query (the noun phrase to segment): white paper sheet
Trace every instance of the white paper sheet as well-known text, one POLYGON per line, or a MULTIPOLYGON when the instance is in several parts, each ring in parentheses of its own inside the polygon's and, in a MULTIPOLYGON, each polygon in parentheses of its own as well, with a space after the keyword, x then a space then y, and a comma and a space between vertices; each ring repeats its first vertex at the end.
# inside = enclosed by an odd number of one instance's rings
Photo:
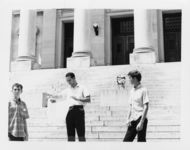
POLYGON ((47 111, 48 119, 49 123, 60 122, 61 122, 65 121, 66 117, 67 114, 69 109, 69 105, 68 101, 60 101, 62 102, 58 102, 54 103, 48 102, 48 106, 47 111))

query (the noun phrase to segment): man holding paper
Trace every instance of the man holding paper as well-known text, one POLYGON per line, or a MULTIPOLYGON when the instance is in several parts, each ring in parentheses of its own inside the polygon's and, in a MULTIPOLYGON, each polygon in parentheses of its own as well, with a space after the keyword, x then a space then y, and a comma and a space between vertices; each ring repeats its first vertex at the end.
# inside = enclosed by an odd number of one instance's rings
POLYGON ((60 101, 64 99, 66 100, 69 107, 68 112, 66 118, 66 123, 67 131, 68 141, 75 141, 75 129, 76 129, 79 140, 80 141, 86 141, 85 136, 85 114, 84 107, 86 103, 90 102, 90 95, 86 88, 78 84, 75 77, 75 74, 71 72, 70 72, 66 74, 66 80, 69 85, 69 86, 67 89, 63 90, 61 94, 60 95, 51 97, 49 100, 53 103, 60 101))

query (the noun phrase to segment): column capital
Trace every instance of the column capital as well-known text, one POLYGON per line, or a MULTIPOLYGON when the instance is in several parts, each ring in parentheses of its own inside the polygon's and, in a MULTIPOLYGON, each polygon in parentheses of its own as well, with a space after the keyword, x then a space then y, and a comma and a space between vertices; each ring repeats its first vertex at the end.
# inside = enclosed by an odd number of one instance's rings
POLYGON ((34 62, 36 62, 36 57, 32 56, 20 56, 15 60, 18 61, 25 61, 30 60, 34 62))
POLYGON ((152 47, 137 47, 139 48, 134 48, 133 51, 135 53, 143 53, 150 52, 154 52, 154 48, 152 47))
POLYGON ((83 51, 79 52, 81 51, 77 52, 73 52, 72 54, 72 57, 81 57, 90 56, 91 54, 91 52, 90 51, 86 51, 82 52, 83 51))

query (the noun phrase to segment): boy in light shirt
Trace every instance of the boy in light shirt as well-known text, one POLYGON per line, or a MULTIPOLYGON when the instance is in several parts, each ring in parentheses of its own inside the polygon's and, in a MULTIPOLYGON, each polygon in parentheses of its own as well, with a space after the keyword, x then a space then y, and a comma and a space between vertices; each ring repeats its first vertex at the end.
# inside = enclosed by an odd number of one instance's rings
POLYGON ((130 81, 133 86, 132 90, 130 92, 129 102, 130 104, 130 110, 129 112, 127 125, 128 127, 127 132, 125 136, 123 141, 126 142, 132 142, 137 134, 137 141, 140 142, 146 142, 146 134, 147 124, 148 122, 147 115, 149 103, 148 93, 146 88, 141 85, 141 74, 139 71, 135 70, 134 71, 130 71, 128 74, 129 78, 130 81))

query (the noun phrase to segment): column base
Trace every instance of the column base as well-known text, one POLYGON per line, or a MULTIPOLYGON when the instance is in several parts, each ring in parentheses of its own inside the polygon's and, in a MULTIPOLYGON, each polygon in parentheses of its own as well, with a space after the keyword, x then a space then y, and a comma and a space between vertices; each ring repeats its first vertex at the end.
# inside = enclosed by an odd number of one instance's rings
POLYGON ((145 52, 134 52, 131 54, 130 55, 130 64, 151 64, 156 63, 157 59, 156 61, 156 55, 154 51, 147 51, 145 52))
POLYGON ((67 68, 86 68, 91 66, 91 60, 90 56, 85 56, 81 57, 73 57, 67 58, 67 68))
POLYGON ((16 60, 18 61, 11 62, 11 72, 20 71, 29 71, 37 69, 40 69, 41 67, 41 65, 37 63, 32 60, 21 60, 23 61, 19 60, 21 61, 16 60))
POLYGON ((72 57, 68 58, 67 59, 67 66, 65 67, 70 68, 86 68, 91 66, 95 66, 95 62, 93 58, 92 57, 91 53, 88 51, 84 51, 86 52, 73 52, 72 57))

